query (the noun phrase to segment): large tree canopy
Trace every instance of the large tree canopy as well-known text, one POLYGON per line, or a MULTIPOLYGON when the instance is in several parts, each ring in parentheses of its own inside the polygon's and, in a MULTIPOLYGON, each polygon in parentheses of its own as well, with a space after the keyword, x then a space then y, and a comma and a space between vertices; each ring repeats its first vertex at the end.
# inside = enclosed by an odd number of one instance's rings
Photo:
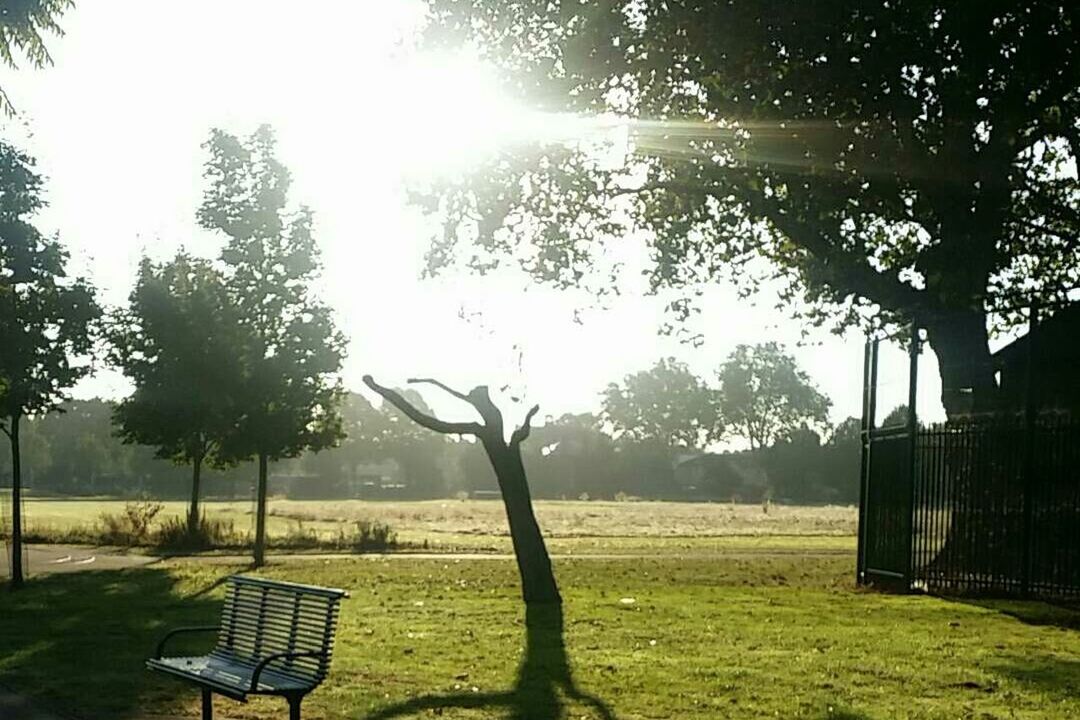
POLYGON ((710 389, 681 362, 669 358, 658 361, 652 368, 629 375, 620 384, 610 383, 603 394, 603 420, 612 427, 617 437, 639 442, 659 443, 670 448, 701 448, 718 439, 723 431, 716 392, 710 389))
POLYGON ((803 428, 822 427, 827 423, 830 401, 815 388, 806 373, 799 368, 794 358, 776 343, 770 342, 753 346, 738 345, 716 374, 722 386, 719 393, 721 410, 733 433, 748 440, 752 449, 768 447, 781 437, 789 437, 803 428))
POLYGON ((990 1, 960 5, 939 0, 901 0, 886 3, 654 0, 592 4, 536 2, 532 0, 431 0, 430 45, 470 45, 503 70, 507 89, 545 111, 612 116, 630 130, 625 163, 573 143, 524 148, 499 158, 467 181, 433 187, 424 200, 446 220, 446 232, 432 245, 432 266, 458 262, 480 268, 511 258, 544 281, 577 285, 599 266, 610 239, 632 231, 649 238, 653 286, 693 286, 731 276, 749 290, 771 275, 807 318, 841 327, 873 315, 877 321, 917 315, 940 362, 946 409, 952 414, 992 406, 996 392, 987 346, 987 313, 1002 311, 1004 322, 1016 322, 1018 303, 1062 301, 1080 282, 1080 200, 1074 165, 1080 151, 1080 33, 1077 3, 990 1))

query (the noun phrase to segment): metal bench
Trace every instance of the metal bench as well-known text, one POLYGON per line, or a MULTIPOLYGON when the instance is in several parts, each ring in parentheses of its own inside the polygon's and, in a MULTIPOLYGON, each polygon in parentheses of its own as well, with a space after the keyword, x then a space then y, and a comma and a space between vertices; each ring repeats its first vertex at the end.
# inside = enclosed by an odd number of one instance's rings
POLYGON ((288 699, 291 720, 299 720, 302 698, 322 682, 328 672, 340 601, 348 595, 341 590, 240 576, 228 577, 228 591, 219 626, 177 628, 166 634, 158 646, 154 658, 147 661, 148 669, 164 672, 202 687, 202 716, 204 720, 212 719, 212 694, 216 693, 243 702, 249 694, 277 695, 288 699), (208 655, 188 657, 163 657, 166 642, 177 634, 217 632, 217 645, 208 655))

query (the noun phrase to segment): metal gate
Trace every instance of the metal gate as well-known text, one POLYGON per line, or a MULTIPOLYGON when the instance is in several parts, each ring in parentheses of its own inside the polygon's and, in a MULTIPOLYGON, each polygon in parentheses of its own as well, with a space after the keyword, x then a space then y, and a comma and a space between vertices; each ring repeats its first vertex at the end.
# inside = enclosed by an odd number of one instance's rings
POLYGON ((904 591, 911 589, 913 580, 913 525, 915 461, 917 434, 916 397, 919 333, 916 324, 912 322, 908 348, 909 364, 907 416, 903 425, 879 428, 875 426, 877 398, 877 373, 880 338, 867 343, 864 358, 864 390, 861 435, 861 485, 857 569, 857 583, 904 591))

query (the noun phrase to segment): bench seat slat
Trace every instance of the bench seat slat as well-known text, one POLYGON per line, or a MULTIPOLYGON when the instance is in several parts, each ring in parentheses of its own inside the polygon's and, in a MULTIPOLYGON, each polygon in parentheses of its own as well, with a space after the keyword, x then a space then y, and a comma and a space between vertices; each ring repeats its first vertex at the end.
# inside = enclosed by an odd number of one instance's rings
MULTIPOLYGON (((231 662, 212 656, 164 658, 150 661, 151 667, 182 678, 214 686, 220 693, 242 699, 249 687, 254 669, 254 665, 231 662)), ((314 681, 286 675, 266 668, 260 675, 258 691, 271 694, 310 690, 318 683, 314 681)))

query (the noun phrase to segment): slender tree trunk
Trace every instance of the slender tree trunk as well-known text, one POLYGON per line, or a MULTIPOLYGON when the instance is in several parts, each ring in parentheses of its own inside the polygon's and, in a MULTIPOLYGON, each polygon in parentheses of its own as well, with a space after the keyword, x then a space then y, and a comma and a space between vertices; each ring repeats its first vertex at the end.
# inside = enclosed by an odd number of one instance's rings
POLYGON ((543 604, 562 603, 544 539, 534 513, 519 446, 515 444, 508 445, 501 439, 481 438, 497 477, 507 517, 522 585, 523 598, 526 604, 543 604))
POLYGON ((10 419, 10 437, 12 464, 12 543, 11 566, 11 589, 19 589, 24 581, 22 532, 21 479, 21 464, 19 431, 20 419, 19 414, 13 414, 10 419))
POLYGON ((256 531, 254 551, 254 567, 262 567, 265 563, 265 533, 267 489, 267 455, 260 453, 258 457, 258 471, 257 500, 256 513, 256 531))
POLYGON ((200 519, 199 505, 200 497, 201 471, 204 453, 199 453, 193 459, 192 467, 193 466, 191 498, 188 517, 188 533, 193 539, 199 531, 200 519))

